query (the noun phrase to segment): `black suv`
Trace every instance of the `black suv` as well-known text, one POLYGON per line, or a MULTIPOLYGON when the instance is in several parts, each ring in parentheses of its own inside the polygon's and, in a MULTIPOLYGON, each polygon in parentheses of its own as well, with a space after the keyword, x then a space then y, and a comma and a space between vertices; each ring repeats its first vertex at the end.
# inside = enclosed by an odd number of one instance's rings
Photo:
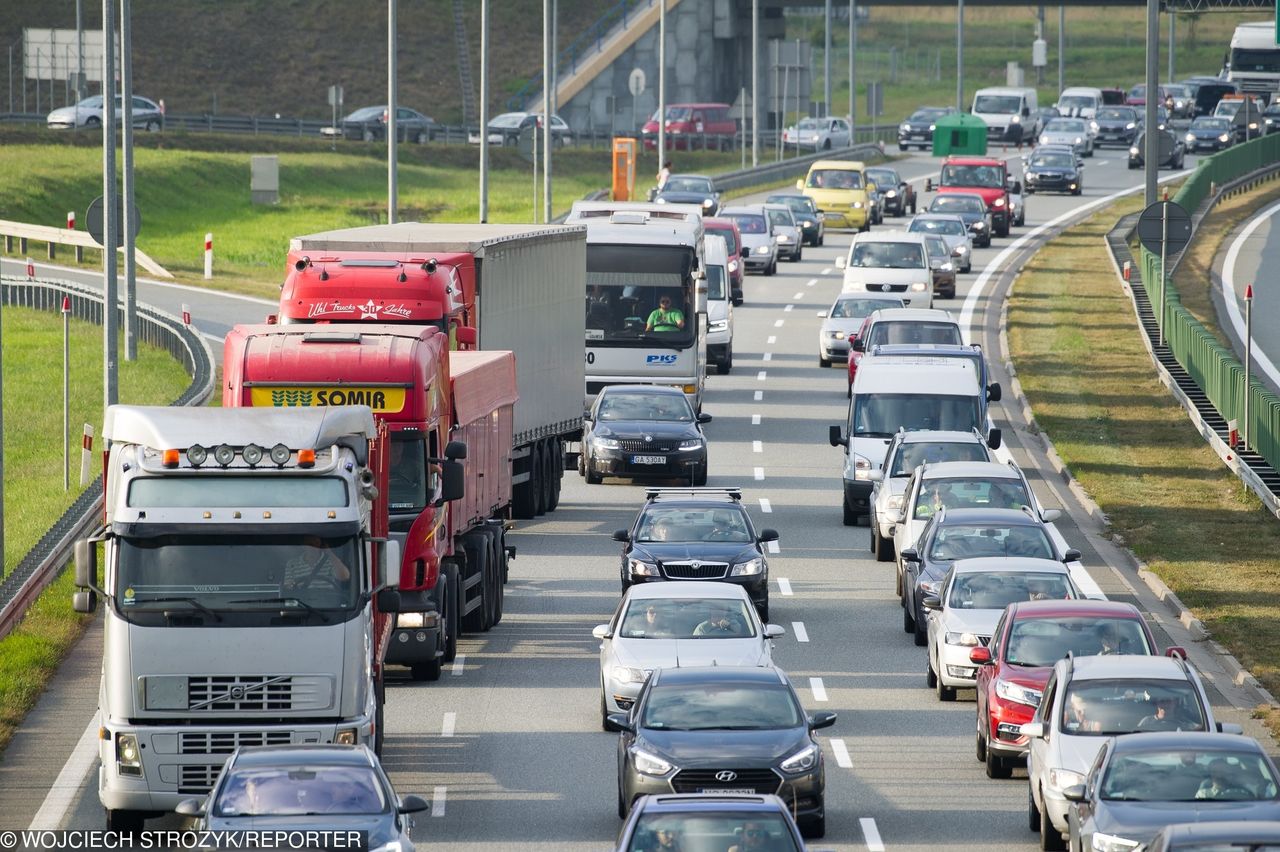
POLYGON ((743 585, 764 622, 769 616, 768 564, 762 545, 780 537, 774 529, 762 529, 757 533, 741 501, 741 490, 734 488, 655 488, 646 490, 646 501, 630 528, 613 533, 614 540, 624 543, 620 567, 621 586, 623 591, 635 583, 674 580, 724 581, 743 585))

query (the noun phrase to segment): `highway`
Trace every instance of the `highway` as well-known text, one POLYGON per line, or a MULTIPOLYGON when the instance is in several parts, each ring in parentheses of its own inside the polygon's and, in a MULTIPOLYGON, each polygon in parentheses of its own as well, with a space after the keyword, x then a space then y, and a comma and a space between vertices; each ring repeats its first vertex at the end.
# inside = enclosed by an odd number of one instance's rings
MULTIPOLYGON (((777 528, 782 537, 770 559, 772 620, 788 630, 777 643, 774 660, 790 674, 808 710, 834 710, 840 719, 822 734, 827 776, 827 837, 810 848, 841 850, 1025 850, 1039 847, 1027 827, 1025 772, 1017 770, 1012 781, 989 781, 974 755, 975 714, 971 691, 944 705, 925 686, 925 654, 902 629, 891 563, 876 563, 868 550, 868 528, 841 526, 840 451, 827 442, 828 425, 843 422, 846 406, 844 369, 820 369, 815 348, 820 317, 841 288, 834 261, 849 245, 850 234, 829 232, 824 248, 806 248, 800 264, 781 263, 777 277, 748 276, 745 305, 736 309, 733 373, 708 379, 710 485, 740 486, 757 526, 777 528)), ((556 513, 517 525, 511 539, 520 553, 512 565, 504 621, 490 633, 462 638, 457 660, 436 684, 412 683, 395 668, 388 682, 384 763, 400 795, 416 792, 435 804, 413 830, 419 848, 450 850, 602 850, 610 848, 620 825, 615 813, 617 735, 600 731, 598 645, 590 630, 608 619, 618 601, 619 546, 609 535, 628 524, 643 500, 643 485, 613 480, 594 487, 570 471, 556 513)), ((1141 173, 1127 170, 1124 151, 1105 148, 1087 163, 1084 197, 1029 196, 1027 226, 975 253, 974 274, 961 276, 956 299, 936 303, 957 313, 991 356, 1007 397, 992 409, 1012 456, 1028 471, 1045 506, 1065 509, 1058 526, 1106 595, 1148 608, 1160 645, 1188 645, 1223 719, 1247 724, 1252 697, 1232 686, 1224 670, 1125 568, 1120 555, 1048 467, 1037 440, 1028 433, 1010 393, 998 335, 999 306, 1018 270, 1046 237, 1119 192, 1141 190, 1141 173)), ((97 691, 100 630, 91 630, 40 705, 56 722, 36 711, 0 767, 0 803, 11 826, 101 828, 91 736, 97 691), (23 791, 11 787, 19 770, 23 791)), ((201 331, 216 340, 236 321, 261 321, 268 304, 146 283, 138 299, 176 312, 187 302, 201 331)), ((937 160, 911 155, 897 165, 922 191, 924 176, 936 176, 937 160)), ((148 827, 179 827, 172 815, 148 827)))
POLYGON ((1219 273, 1218 292, 1213 294, 1215 304, 1226 311, 1219 324, 1234 338, 1236 351, 1243 357, 1243 341, 1245 337, 1246 287, 1253 286, 1253 356, 1257 374, 1276 392, 1280 392, 1280 336, 1280 291, 1265 270, 1280 264, 1280 229, 1276 229, 1274 216, 1280 212, 1280 204, 1268 204, 1227 237, 1214 260, 1214 270, 1219 273))

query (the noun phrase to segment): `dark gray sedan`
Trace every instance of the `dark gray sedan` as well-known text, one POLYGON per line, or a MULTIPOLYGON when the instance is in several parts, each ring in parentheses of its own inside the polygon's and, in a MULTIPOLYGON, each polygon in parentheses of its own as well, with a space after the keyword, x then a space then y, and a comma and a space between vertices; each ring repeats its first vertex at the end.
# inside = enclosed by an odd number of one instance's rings
POLYGON ((586 418, 579 469, 589 484, 600 484, 605 476, 620 476, 632 478, 681 478, 691 486, 705 485, 707 476, 707 443, 700 426, 712 420, 711 414, 696 414, 681 388, 652 385, 613 385, 601 391, 586 418))
POLYGON ((1071 849, 1131 850, 1149 842, 1161 828, 1172 823, 1280 819, 1280 782, 1275 765, 1255 740, 1241 735, 1203 732, 1135 733, 1106 740, 1083 784, 1065 788, 1064 795, 1070 804, 1068 815, 1071 849))
MULTIPOLYGON (((387 136, 388 110, 386 104, 360 108, 346 116, 337 127, 326 127, 321 129, 321 134, 327 136, 341 136, 347 139, 369 141, 385 140, 387 136)), ((434 138, 436 123, 432 118, 412 109, 397 106, 396 115, 396 130, 397 140, 423 144, 434 138)))
POLYGON ((367 832, 367 849, 395 849, 405 852, 415 849, 409 835, 414 821, 407 815, 429 809, 429 803, 417 796, 397 797, 375 754, 366 746, 314 745, 241 747, 229 757, 207 799, 188 799, 180 803, 176 813, 197 818, 196 830, 223 830, 367 832))
POLYGON ((610 715, 610 722, 621 730, 618 745, 618 815, 625 819, 637 797, 648 794, 691 793, 731 794, 735 793, 776 794, 789 804, 805 837, 822 837, 825 833, 825 770, 822 750, 812 732, 835 724, 837 714, 824 711, 806 716, 793 687, 783 671, 772 667, 718 667, 657 669, 647 681, 630 713, 610 715))
POLYGON ((669 175, 663 187, 657 191, 653 199, 655 203, 669 203, 693 205, 700 208, 703 216, 714 217, 719 210, 721 194, 715 187, 712 179, 704 175, 688 174, 669 175))

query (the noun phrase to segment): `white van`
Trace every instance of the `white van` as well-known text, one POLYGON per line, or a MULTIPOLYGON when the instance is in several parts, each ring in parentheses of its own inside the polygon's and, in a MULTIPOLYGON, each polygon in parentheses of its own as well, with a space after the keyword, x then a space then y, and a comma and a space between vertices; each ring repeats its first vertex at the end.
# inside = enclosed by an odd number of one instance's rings
POLYGON ((971 113, 986 122, 988 142, 1018 144, 1034 144, 1041 130, 1036 89, 1027 87, 992 87, 980 89, 975 93, 971 113))
POLYGON ((707 233, 704 237, 704 251, 706 267, 707 307, 706 359, 708 364, 714 363, 719 374, 727 374, 731 371, 733 356, 732 343, 734 323, 733 309, 728 272, 728 257, 727 244, 723 237, 707 233))
POLYGON ((1086 87, 1068 87, 1063 90, 1054 106, 1062 116, 1075 117, 1091 120, 1095 118, 1097 110, 1103 105, 1103 96, 1100 88, 1086 87))
POLYGON ((973 363, 966 359, 923 356, 872 355, 862 358, 853 386, 845 425, 830 426, 829 440, 832 446, 840 447, 845 454, 843 470, 843 522, 850 527, 869 515, 873 472, 881 469, 888 445, 898 430, 939 430, 987 433, 986 394, 973 363))
POLYGON ((873 294, 900 297, 904 305, 913 308, 931 308, 933 296, 932 273, 924 234, 901 231, 875 231, 855 235, 847 255, 836 257, 836 268, 844 270, 843 292, 851 294, 873 294))

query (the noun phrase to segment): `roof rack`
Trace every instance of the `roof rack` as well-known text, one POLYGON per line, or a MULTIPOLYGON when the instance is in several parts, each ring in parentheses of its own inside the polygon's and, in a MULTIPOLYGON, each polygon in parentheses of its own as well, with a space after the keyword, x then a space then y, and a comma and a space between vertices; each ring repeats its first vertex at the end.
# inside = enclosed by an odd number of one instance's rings
POLYGON ((657 487, 645 489, 645 498, 649 500, 665 497, 673 497, 688 496, 697 497, 726 496, 736 501, 740 501, 742 496, 741 487, 657 487))

